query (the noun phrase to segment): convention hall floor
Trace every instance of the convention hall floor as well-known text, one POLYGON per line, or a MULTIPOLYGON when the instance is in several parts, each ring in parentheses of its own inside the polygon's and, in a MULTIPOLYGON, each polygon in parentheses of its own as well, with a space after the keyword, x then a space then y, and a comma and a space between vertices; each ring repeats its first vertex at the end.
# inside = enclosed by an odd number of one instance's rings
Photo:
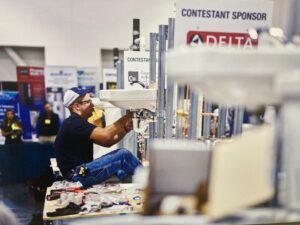
POLYGON ((12 185, 0 186, 0 201, 2 200, 5 205, 15 214, 19 221, 22 225, 34 225, 43 224, 38 222, 41 218, 43 207, 43 203, 41 202, 37 202, 34 198, 29 192, 28 187, 24 184, 18 184, 16 185, 12 185), (33 221, 33 217, 34 215, 35 219, 33 221))

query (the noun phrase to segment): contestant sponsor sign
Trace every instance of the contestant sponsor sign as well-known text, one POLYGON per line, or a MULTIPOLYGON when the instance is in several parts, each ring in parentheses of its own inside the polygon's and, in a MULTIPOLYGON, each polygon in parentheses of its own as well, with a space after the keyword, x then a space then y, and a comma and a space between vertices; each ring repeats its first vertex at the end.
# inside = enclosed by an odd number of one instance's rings
POLYGON ((221 46, 225 45, 250 48, 257 45, 257 41, 250 38, 248 34, 248 28, 270 27, 272 22, 272 12, 273 4, 271 1, 257 0, 250 1, 240 0, 236 1, 230 0, 225 1, 219 0, 208 1, 202 0, 195 1, 193 0, 177 0, 176 5, 175 42, 175 46, 188 44, 193 46, 202 45, 206 45, 221 46))

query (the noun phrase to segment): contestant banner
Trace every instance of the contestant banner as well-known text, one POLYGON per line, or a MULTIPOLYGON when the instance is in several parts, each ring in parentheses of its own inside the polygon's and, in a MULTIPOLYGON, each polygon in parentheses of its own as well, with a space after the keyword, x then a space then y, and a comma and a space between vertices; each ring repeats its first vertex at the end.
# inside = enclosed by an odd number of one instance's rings
POLYGON ((270 27, 272 23, 272 17, 273 1, 256 0, 246 1, 248 0, 225 0, 227 1, 219 0, 208 1, 204 0, 177 0, 176 5, 175 42, 175 46, 184 45, 188 44, 194 46, 206 44, 217 46, 233 46, 251 48, 257 45, 256 41, 251 40, 248 33, 248 28, 270 27))
POLYGON ((77 69, 78 81, 79 88, 80 87, 86 89, 90 89, 92 93, 96 96, 98 96, 100 79, 100 69, 97 67, 83 67, 77 69))
POLYGON ((65 117, 65 108, 63 105, 63 101, 64 91, 70 88, 79 86, 78 85, 77 76, 77 67, 73 66, 46 66, 45 69, 45 81, 47 97, 47 101, 51 104, 54 112, 58 114, 62 121, 65 117))
POLYGON ((149 52, 143 51, 124 51, 124 88, 127 89, 142 89, 149 86, 150 82, 150 76, 149 72, 150 64, 150 56, 149 52))
POLYGON ((20 103, 20 119, 22 120, 23 132, 24 130, 23 137, 25 139, 31 139, 34 132, 35 132, 37 119, 41 110, 43 109, 43 105, 45 101, 45 94, 44 71, 44 67, 40 67, 18 66, 17 69, 17 76, 18 88, 20 103))

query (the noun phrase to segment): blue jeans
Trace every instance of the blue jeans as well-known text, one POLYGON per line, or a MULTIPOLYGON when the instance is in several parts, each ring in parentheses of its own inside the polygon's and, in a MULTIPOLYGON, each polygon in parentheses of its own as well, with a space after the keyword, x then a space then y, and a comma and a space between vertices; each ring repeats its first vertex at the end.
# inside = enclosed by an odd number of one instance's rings
POLYGON ((106 180, 113 175, 117 175, 118 179, 122 180, 129 175, 133 175, 134 171, 138 166, 143 166, 140 162, 131 152, 124 148, 120 148, 102 156, 88 163, 80 165, 81 166, 76 167, 75 171, 77 171, 81 167, 87 167, 87 174, 83 176, 76 173, 73 175, 72 180, 74 182, 80 181, 84 187, 88 187, 93 185, 98 184, 106 180))

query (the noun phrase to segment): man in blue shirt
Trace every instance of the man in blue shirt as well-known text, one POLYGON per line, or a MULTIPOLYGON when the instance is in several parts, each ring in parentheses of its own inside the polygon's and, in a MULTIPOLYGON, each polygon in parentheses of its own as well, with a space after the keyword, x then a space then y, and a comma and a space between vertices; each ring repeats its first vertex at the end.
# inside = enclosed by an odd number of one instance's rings
POLYGON ((92 115, 94 106, 92 102, 91 97, 87 90, 76 87, 66 91, 64 98, 64 106, 70 110, 71 115, 64 120, 56 137, 55 144, 55 149, 58 166, 65 178, 74 182, 79 181, 86 187, 103 182, 115 174, 120 180, 124 180, 128 175, 132 175, 137 167, 141 165, 140 161, 126 149, 122 148, 111 152, 94 160, 93 159, 93 143, 106 147, 110 147, 120 141, 128 132, 132 130, 132 113, 127 114, 112 124, 104 128, 97 127, 86 120, 92 115))

